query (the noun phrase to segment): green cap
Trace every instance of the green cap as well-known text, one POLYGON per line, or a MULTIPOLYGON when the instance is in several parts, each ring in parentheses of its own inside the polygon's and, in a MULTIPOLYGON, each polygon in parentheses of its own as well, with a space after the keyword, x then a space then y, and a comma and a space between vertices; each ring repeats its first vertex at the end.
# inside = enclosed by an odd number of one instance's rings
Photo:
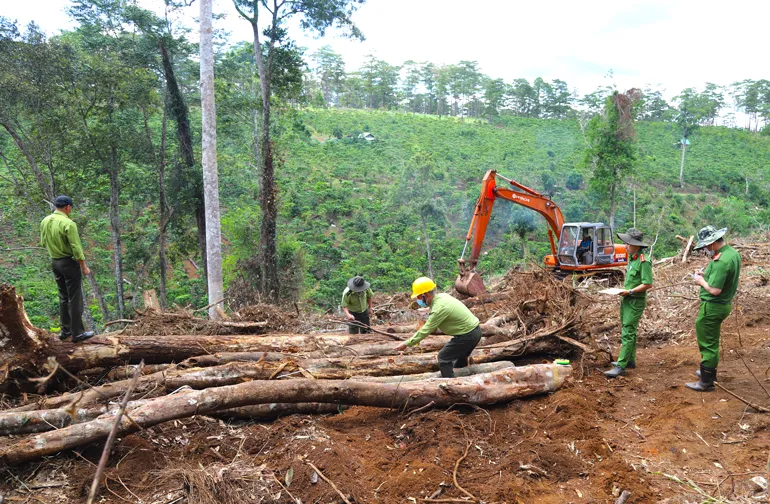
POLYGON ((554 364, 561 365, 569 365, 570 363, 571 362, 567 359, 555 359, 554 362, 554 364))

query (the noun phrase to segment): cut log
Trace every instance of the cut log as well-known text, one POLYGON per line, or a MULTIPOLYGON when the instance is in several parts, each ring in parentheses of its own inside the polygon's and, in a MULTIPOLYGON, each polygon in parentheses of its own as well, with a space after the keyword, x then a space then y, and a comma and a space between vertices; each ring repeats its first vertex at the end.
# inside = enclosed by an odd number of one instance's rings
MULTIPOLYGON (((89 408, 53 409, 24 412, 0 412, 0 436, 15 435, 48 431, 65 427, 74 424, 81 423, 95 419, 104 414, 116 414, 120 406, 118 403, 110 403, 106 405, 94 406, 89 408)), ((146 399, 138 401, 129 401, 128 408, 135 408, 150 401, 146 399)))
MULTIPOLYGON (((438 407, 446 407, 458 403, 485 405, 509 401, 513 399, 558 390, 572 371, 571 367, 552 364, 544 364, 512 368, 464 378, 440 379, 396 384, 349 381, 296 380, 264 382, 254 381, 231 386, 181 393, 152 400, 142 406, 129 410, 130 420, 124 417, 119 424, 119 434, 123 435, 175 419, 257 404, 282 403, 288 402, 303 403, 309 402, 351 404, 388 408, 417 407, 432 403, 438 407)), ((33 460, 65 450, 85 445, 105 439, 112 427, 115 419, 111 414, 97 419, 50 432, 35 435, 0 448, 0 462, 11 465, 33 460)))
MULTIPOLYGON (((397 383, 418 381, 436 378, 441 378, 440 372, 423 373, 407 375, 383 376, 359 376, 350 379, 358 381, 381 383, 397 383)), ((461 368, 454 369, 455 377, 462 377, 492 372, 516 366, 512 362, 504 361, 498 362, 494 362, 482 364, 476 364, 461 368)))
MULTIPOLYGON (((123 365, 109 370, 102 368, 94 368, 85 370, 79 373, 80 376, 101 378, 106 381, 114 381, 127 379, 131 378, 140 365, 123 365)), ((162 371, 174 366, 173 364, 156 364, 152 365, 144 365, 141 371, 141 375, 147 375, 162 371)))
MULTIPOLYGON (((354 357, 395 355, 395 342, 346 345, 332 345, 326 346, 321 349, 308 352, 298 352, 299 357, 317 358, 332 357, 354 357)), ((275 352, 221 352, 211 355, 203 355, 189 358, 180 363, 180 367, 205 367, 240 361, 256 361, 263 360, 276 362, 287 358, 287 354, 275 352)), ((441 349, 452 337, 446 336, 430 336, 421 342, 420 347, 423 351, 433 351, 441 349)))
POLYGON ((351 407, 350 406, 331 403, 269 403, 228 409, 213 413, 211 416, 226 419, 261 420, 273 420, 277 418, 294 414, 334 414, 341 413, 351 407))
MULTIPOLYGON (((236 384, 248 380, 304 376, 310 378, 325 380, 346 379, 361 376, 383 376, 408 375, 436 371, 438 367, 437 352, 422 352, 396 356, 376 357, 349 357, 314 359, 297 359, 289 363, 261 362, 256 363, 244 362, 234 362, 224 365, 192 370, 169 375, 164 378, 166 388, 171 389, 187 386, 198 389, 236 384)), ((555 352, 558 347, 553 340, 542 335, 534 335, 520 340, 510 341, 476 349, 472 354, 474 363, 480 364, 520 357, 526 353, 544 353, 555 352)))
MULTIPOLYGON (((106 405, 82 407, 82 403, 78 402, 79 407, 68 407, 31 411, 10 411, 0 412, 0 435, 16 435, 48 431, 92 420, 104 414, 117 412, 119 404, 112 402, 106 405)), ((303 414, 337 413, 347 408, 336 404, 320 403, 273 403, 226 410, 214 415, 220 417, 255 419, 272 419, 285 415, 298 413, 303 414)), ((353 378, 358 381, 385 383, 400 383, 425 380, 442 377, 439 372, 410 375, 375 377, 364 376, 353 378)), ((513 362, 496 362, 484 364, 473 365, 455 370, 456 378, 491 372, 514 367, 513 362)), ((128 408, 132 409, 146 403, 149 399, 130 402, 128 408)), ((191 384, 197 377, 195 372, 190 372, 191 384)), ((231 365, 224 372, 238 370, 231 365)), ((177 376, 178 384, 183 383, 182 376, 177 376)), ((172 384, 166 381, 167 388, 173 388, 172 384)), ((252 376, 259 376, 256 372, 252 376)), ((267 373, 262 374, 268 378, 267 373)))
MULTIPOLYGON (((504 335, 514 337, 520 333, 516 330, 505 329, 491 324, 485 323, 487 324, 480 324, 480 328, 483 336, 504 335)), ((410 324, 411 325, 388 326, 387 331, 399 334, 405 334, 414 333, 419 329, 420 325, 416 324, 410 324)), ((442 331, 437 330, 432 333, 434 335, 443 335, 442 331)))

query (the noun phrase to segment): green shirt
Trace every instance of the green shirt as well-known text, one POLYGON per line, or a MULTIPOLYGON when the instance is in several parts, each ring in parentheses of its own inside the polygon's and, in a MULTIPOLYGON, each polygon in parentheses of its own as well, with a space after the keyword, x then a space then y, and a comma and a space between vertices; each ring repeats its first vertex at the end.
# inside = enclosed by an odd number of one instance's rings
MULTIPOLYGON (((652 265, 643 254, 639 253, 629 258, 624 285, 624 289, 630 290, 640 285, 653 285, 652 265)), ((630 294, 629 297, 638 298, 646 298, 647 292, 630 294)))
POLYGON ((435 295, 431 305, 428 319, 424 326, 404 343, 408 346, 414 346, 437 329, 441 330, 444 334, 455 336, 466 334, 476 328, 479 324, 479 319, 460 301, 448 294, 440 293, 435 295))
POLYGON ((346 287, 343 293, 341 304, 342 307, 347 307, 349 311, 357 313, 362 313, 368 310, 368 301, 373 298, 374 295, 372 289, 356 293, 351 291, 346 287))
POLYGON ((56 209, 55 212, 43 219, 40 225, 41 237, 39 245, 46 248, 50 257, 56 259, 67 257, 71 257, 78 261, 84 261, 85 258, 76 223, 69 218, 66 214, 56 209))
POLYGON ((725 304, 730 303, 734 297, 738 287, 738 283, 741 265, 741 258, 739 253, 734 249, 728 245, 724 245, 709 263, 704 272, 703 277, 710 287, 721 289, 721 293, 717 296, 711 295, 703 286, 700 290, 699 296, 701 300, 725 304))

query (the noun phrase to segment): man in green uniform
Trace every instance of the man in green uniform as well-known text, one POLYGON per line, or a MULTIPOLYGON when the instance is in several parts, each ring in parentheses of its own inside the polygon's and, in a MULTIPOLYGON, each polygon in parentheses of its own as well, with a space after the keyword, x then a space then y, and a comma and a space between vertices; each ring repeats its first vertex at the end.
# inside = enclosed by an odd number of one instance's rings
POLYGON ((419 345, 419 342, 439 328, 444 334, 454 336, 441 350, 438 355, 439 368, 443 378, 454 378, 454 373, 453 369, 466 367, 469 363, 469 357, 479 342, 482 336, 478 318, 460 301, 446 293, 436 293, 436 285, 430 278, 420 277, 413 282, 412 289, 413 293, 411 297, 416 299, 419 305, 425 307, 430 307, 429 315, 425 324, 410 338, 396 347, 395 350, 400 352, 411 346, 419 345))
POLYGON ((91 271, 86 264, 83 250, 79 236, 76 223, 69 218, 74 203, 69 196, 58 196, 55 201, 56 210, 50 215, 43 219, 40 226, 41 232, 40 245, 46 248, 52 261, 52 268, 58 288, 59 298, 59 309, 61 330, 60 337, 63 341, 71 336, 73 342, 81 341, 91 337, 95 334, 90 331, 85 331, 82 319, 83 307, 82 284, 82 274, 89 275, 91 271))
POLYGON ((731 314, 732 302, 738 287, 741 264, 740 254, 722 239, 728 228, 717 230, 712 226, 707 226, 699 231, 695 250, 705 249, 707 255, 713 257, 704 271, 700 270, 693 274, 693 282, 701 287, 699 297, 701 301, 699 313, 695 323, 697 340, 702 359, 697 382, 685 383, 686 387, 698 391, 713 391, 719 359, 719 348, 722 322, 731 314))
POLYGON ((348 320, 357 322, 362 325, 352 324, 348 326, 350 334, 365 333, 370 333, 370 319, 372 307, 373 292, 370 287, 370 283, 366 281, 359 275, 349 279, 347 286, 343 292, 341 304, 343 310, 348 320))
POLYGON ((640 319, 646 306, 646 291, 652 288, 653 281, 652 268, 651 264, 640 250, 649 246, 643 240, 643 233, 635 228, 630 228, 627 233, 617 233, 618 238, 625 243, 628 259, 624 289, 619 295, 623 297, 620 304, 621 336, 621 348, 618 361, 612 363, 613 369, 604 373, 607 377, 612 378, 625 375, 627 368, 634 369, 636 365, 636 355, 637 331, 640 319))

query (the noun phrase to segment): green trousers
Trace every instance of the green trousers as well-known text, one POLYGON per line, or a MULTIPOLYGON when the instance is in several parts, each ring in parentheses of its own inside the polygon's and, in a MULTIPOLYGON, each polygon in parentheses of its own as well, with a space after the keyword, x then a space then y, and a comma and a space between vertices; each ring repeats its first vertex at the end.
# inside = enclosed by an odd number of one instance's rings
POLYGON ((707 367, 716 369, 719 361, 719 350, 721 331, 721 324, 731 313, 732 304, 720 304, 712 302, 701 301, 699 313, 695 324, 697 340, 702 359, 702 364, 707 367))
POLYGON ((622 327, 621 332, 621 350, 618 359, 618 367, 625 369, 630 362, 636 362, 637 330, 640 319, 646 306, 646 298, 637 298, 626 296, 621 300, 620 309, 620 318, 622 327))

